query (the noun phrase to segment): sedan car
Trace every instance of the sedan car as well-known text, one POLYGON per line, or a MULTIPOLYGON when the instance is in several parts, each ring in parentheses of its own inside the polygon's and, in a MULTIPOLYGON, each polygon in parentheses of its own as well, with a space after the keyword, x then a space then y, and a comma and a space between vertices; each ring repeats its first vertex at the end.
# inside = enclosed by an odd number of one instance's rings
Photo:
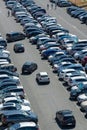
POLYGON ((40 72, 36 74, 36 80, 39 84, 42 83, 50 83, 50 78, 48 76, 47 72, 40 72))
POLYGON ((19 52, 20 53, 25 51, 24 45, 21 43, 16 43, 13 48, 13 49, 16 53, 19 52))
POLYGON ((22 67, 22 74, 29 74, 36 70, 38 67, 38 65, 36 63, 27 61, 27 62, 24 63, 22 67))
POLYGON ((76 122, 75 117, 73 115, 71 110, 59 110, 61 111, 57 111, 56 114, 56 121, 58 121, 61 126, 74 126, 75 128, 76 122))

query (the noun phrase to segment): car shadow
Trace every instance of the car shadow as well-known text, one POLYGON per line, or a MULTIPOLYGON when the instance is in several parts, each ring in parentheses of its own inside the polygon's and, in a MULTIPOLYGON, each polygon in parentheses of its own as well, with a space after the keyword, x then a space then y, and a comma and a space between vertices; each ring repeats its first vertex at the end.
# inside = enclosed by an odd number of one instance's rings
POLYGON ((30 73, 22 73, 22 72, 19 74, 27 76, 28 75, 32 75, 30 74, 34 73, 34 71, 30 73))

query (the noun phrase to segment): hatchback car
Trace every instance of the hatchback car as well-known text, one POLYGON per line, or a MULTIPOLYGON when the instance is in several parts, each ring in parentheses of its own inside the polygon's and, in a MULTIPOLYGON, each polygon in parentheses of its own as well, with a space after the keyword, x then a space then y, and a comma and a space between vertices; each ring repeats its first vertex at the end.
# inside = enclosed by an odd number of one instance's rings
POLYGON ((57 111, 56 114, 56 122, 57 120, 62 127, 65 126, 74 126, 75 128, 76 122, 75 117, 73 115, 71 110, 59 110, 61 111, 57 111))
POLYGON ((25 51, 24 45, 21 43, 16 43, 13 48, 13 49, 15 52, 16 54, 17 52, 20 53, 25 51))
POLYGON ((47 72, 40 72, 36 74, 36 80, 39 84, 42 83, 50 83, 50 78, 48 76, 47 72))
POLYGON ((25 39, 25 34, 24 34, 21 32, 11 32, 6 34, 6 38, 7 42, 11 42, 21 40, 25 39))
POLYGON ((22 74, 29 74, 36 70, 38 67, 38 65, 36 63, 27 61, 27 62, 24 63, 22 67, 22 74))

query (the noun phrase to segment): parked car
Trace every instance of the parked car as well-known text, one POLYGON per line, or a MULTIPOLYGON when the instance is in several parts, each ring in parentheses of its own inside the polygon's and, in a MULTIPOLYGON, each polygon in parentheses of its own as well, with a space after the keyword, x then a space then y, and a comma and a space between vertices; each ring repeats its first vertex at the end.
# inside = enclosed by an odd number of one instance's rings
POLYGON ((69 81, 68 82, 69 88, 70 88, 75 85, 78 85, 76 84, 83 82, 81 83, 87 82, 87 78, 84 76, 79 75, 79 76, 70 77, 69 81))
POLYGON ((12 129, 16 130, 20 130, 18 129, 23 130, 23 129, 30 130, 28 129, 34 130, 38 130, 39 128, 39 127, 36 123, 32 122, 18 122, 20 123, 16 123, 12 125, 8 128, 4 129, 7 130, 14 130, 12 129))
MULTIPOLYGON (((2 102, 3 103, 14 103, 21 104, 27 106, 31 107, 29 106, 31 106, 29 100, 18 98, 20 97, 14 96, 16 97, 8 97, 3 99, 2 102)), ((9 91, 9 93, 10 93, 10 92, 9 91)), ((14 93, 15 93, 15 92, 14 91, 14 93)))
POLYGON ((83 92, 87 92, 87 82, 83 83, 80 83, 72 87, 70 93, 70 99, 73 100, 77 100, 77 98, 79 95, 85 93, 83 92))
POLYGON ((20 53, 25 51, 24 45, 21 43, 16 43, 13 48, 13 49, 15 52, 16 53, 20 53))
POLYGON ((7 74, 9 76, 14 76, 19 77, 19 74, 16 72, 12 72, 8 70, 0 69, 0 74, 7 74))
POLYGON ((0 39, 0 46, 2 46, 6 49, 7 48, 7 44, 6 40, 5 40, 1 38, 0 39))
POLYGON ((15 86, 11 87, 8 88, 8 86, 6 89, 2 90, 1 94, 2 93, 7 93, 14 92, 15 93, 23 99, 24 99, 26 94, 24 90, 23 86, 18 86, 14 87, 15 86))
POLYGON ((46 50, 43 50, 41 53, 41 57, 42 59, 46 59, 51 55, 57 52, 58 50, 59 52, 59 47, 54 47, 56 48, 50 48, 46 50))
POLYGON ((76 122, 75 117, 73 115, 71 110, 61 110, 56 112, 56 118, 55 116, 56 120, 56 121, 60 122, 59 123, 62 127, 65 126, 74 126, 75 128, 76 122))
POLYGON ((38 67, 38 65, 36 63, 27 61, 27 62, 24 63, 22 67, 22 74, 29 74, 36 70, 38 67))
POLYGON ((30 112, 31 110, 32 109, 28 106, 18 104, 14 103, 8 103, 6 104, 0 104, 0 117, 1 119, 1 115, 5 112, 9 112, 8 113, 15 110, 21 110, 26 112, 30 112))
POLYGON ((7 42, 11 42, 21 40, 25 39, 25 34, 24 34, 21 32, 11 32, 6 34, 6 38, 7 42))
POLYGON ((11 64, 2 65, 1 64, 0 69, 9 70, 7 71, 16 72, 17 71, 17 67, 13 66, 15 65, 13 64, 9 63, 11 64))
POLYGON ((83 92, 85 93, 81 94, 77 97, 77 102, 79 106, 83 101, 87 101, 87 92, 83 92))
POLYGON ((86 112, 87 115, 87 100, 85 101, 83 101, 80 105, 80 110, 86 112))
POLYGON ((50 78, 48 76, 47 72, 40 72, 36 74, 36 80, 39 84, 44 83, 50 83, 50 78))
POLYGON ((4 126, 7 125, 9 126, 9 124, 12 124, 20 122, 28 121, 32 121, 36 123, 37 124, 38 123, 38 119, 37 115, 33 112, 32 111, 26 112, 25 112, 21 110, 13 110, 15 111, 5 112, 3 113, 1 117, 1 121, 4 126))

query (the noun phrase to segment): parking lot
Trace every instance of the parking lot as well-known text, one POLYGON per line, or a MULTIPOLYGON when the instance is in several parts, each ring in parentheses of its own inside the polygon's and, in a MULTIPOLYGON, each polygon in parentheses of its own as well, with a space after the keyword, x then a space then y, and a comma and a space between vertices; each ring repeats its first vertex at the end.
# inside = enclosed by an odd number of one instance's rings
MULTIPOLYGON (((19 41, 19 42, 23 43, 25 48, 25 52, 23 53, 15 53, 13 49, 15 43, 18 43, 18 41, 10 43, 8 43, 7 48, 7 50, 9 50, 11 54, 12 63, 17 67, 17 71, 19 74, 20 79, 23 86, 26 94, 26 98, 30 101, 32 109, 38 116, 40 128, 41 130, 46 129, 44 130, 51 129, 49 130, 58 129, 63 129, 56 123, 55 119, 55 115, 56 111, 63 109, 68 109, 72 110, 74 115, 76 119, 76 127, 71 129, 80 130, 85 130, 86 128, 86 124, 87 120, 85 117, 85 113, 81 112, 79 107, 74 100, 73 102, 69 100, 70 93, 63 84, 64 82, 59 81, 59 77, 54 73, 52 72, 53 70, 49 64, 50 63, 46 60, 42 60, 39 52, 36 48, 36 45, 33 45, 30 43, 28 38, 23 39, 25 40, 19 41), (22 65, 27 61, 33 61, 38 64, 38 69, 33 72, 32 74, 28 75, 24 75, 20 74, 23 72, 21 71, 22 65), (36 74, 42 71, 46 71, 48 74, 50 78, 50 84, 44 85, 39 85, 36 81, 36 74)), ((57 7, 56 11, 55 9, 48 8, 50 9, 46 12, 51 16, 56 17, 57 21, 57 23, 62 25, 64 28, 69 30, 71 34, 77 35, 79 39, 86 39, 87 30, 85 24, 81 24, 79 20, 72 18, 66 13, 66 8, 63 8, 57 7)), ((6 38, 6 33, 13 31, 19 31, 23 32, 23 27, 19 24, 21 23, 16 23, 15 19, 13 16, 7 17, 7 10, 3 1, 1 1, 0 8, 1 19, 0 20, 0 31, 4 38, 6 38)), ((43 4, 41 1, 37 0, 35 2, 42 7, 46 9, 47 3, 51 4, 50 3, 49 1, 45 1, 43 4)), ((3 130, 2 125, 0 129, 3 130)))

